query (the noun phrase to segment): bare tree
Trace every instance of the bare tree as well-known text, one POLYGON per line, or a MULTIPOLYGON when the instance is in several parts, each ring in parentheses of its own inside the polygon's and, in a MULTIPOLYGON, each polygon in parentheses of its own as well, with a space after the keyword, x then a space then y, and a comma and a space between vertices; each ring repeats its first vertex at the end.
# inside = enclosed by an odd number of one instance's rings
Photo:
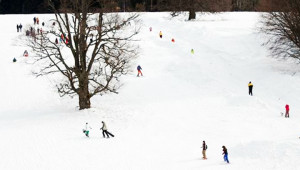
POLYGON ((281 9, 282 12, 271 12, 263 16, 263 25, 260 30, 268 35, 268 41, 263 45, 267 45, 273 56, 286 58, 291 57, 300 60, 300 0, 287 0, 285 4, 281 9))
POLYGON ((115 9, 116 3, 111 0, 60 0, 60 8, 58 9, 53 2, 49 0, 49 3, 53 10, 56 18, 50 21, 52 28, 48 31, 41 30, 37 33, 31 34, 28 39, 28 46, 31 47, 36 54, 36 62, 43 66, 36 75, 38 76, 59 73, 66 79, 57 85, 58 91, 61 96, 67 95, 79 97, 79 108, 82 109, 90 108, 91 104, 90 99, 97 94, 101 95, 109 92, 116 93, 120 85, 120 76, 128 73, 131 61, 137 56, 138 47, 132 43, 134 36, 138 34, 139 28, 136 22, 138 22, 138 15, 132 14, 129 16, 121 16, 117 13, 107 13, 115 9), (57 42, 58 38, 62 42, 57 42))
POLYGON ((158 0, 158 8, 162 10, 172 10, 171 14, 172 16, 176 16, 180 14, 180 13, 184 11, 188 11, 189 12, 189 16, 188 20, 191 20, 196 18, 196 12, 214 12, 227 11, 230 6, 230 0, 158 0))

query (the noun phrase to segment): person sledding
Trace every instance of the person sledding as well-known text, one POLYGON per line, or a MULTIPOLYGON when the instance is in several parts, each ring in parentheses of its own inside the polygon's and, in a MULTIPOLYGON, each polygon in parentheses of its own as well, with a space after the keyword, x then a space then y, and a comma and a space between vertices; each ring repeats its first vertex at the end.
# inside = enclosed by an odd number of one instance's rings
POLYGON ((160 30, 159 37, 162 38, 162 36, 163 36, 161 31, 160 30))
POLYGON ((89 136, 89 130, 92 129, 88 124, 87 122, 84 129, 83 128, 83 132, 88 138, 89 136))
POLYGON ((142 69, 140 65, 138 65, 137 70, 138 72, 137 77, 141 76, 139 75, 143 76, 142 72, 141 71, 142 69))
POLYGON ((108 138, 110 137, 108 136, 114 137, 114 135, 107 131, 107 127, 104 121, 102 121, 102 127, 100 128, 102 131, 103 136, 105 139, 105 133, 107 137, 108 138))
POLYGON ((28 51, 26 49, 23 54, 24 57, 28 57, 28 51))

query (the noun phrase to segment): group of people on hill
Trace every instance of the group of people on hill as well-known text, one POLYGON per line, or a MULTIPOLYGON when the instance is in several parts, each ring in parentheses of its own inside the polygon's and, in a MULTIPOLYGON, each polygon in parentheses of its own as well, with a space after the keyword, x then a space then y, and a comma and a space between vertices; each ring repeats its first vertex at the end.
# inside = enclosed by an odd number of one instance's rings
MULTIPOLYGON (((207 145, 205 141, 204 140, 201 149, 202 147, 202 153, 203 157, 202 157, 205 161, 207 159, 206 152, 207 148, 208 149, 207 145)), ((225 162, 229 163, 228 154, 227 148, 224 146, 222 146, 223 152, 223 156, 224 154, 223 158, 225 162)))
POLYGON ((22 27, 23 27, 21 23, 19 24, 17 24, 17 32, 22 32, 22 27))
MULTIPOLYGON (((108 132, 106 124, 103 120, 101 123, 102 123, 102 127, 99 129, 102 130, 102 134, 104 139, 106 135, 107 138, 109 138, 110 136, 113 137, 115 136, 109 132, 108 132)), ((85 127, 83 130, 83 133, 87 136, 85 137, 89 137, 89 133, 90 129, 92 129, 89 125, 87 121, 85 127)))

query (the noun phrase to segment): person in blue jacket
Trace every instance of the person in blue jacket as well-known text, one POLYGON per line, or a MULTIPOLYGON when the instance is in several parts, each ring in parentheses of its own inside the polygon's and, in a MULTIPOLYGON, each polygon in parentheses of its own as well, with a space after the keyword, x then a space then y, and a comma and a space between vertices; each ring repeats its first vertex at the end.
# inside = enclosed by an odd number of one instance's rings
POLYGON ((142 72, 141 71, 142 69, 140 65, 138 65, 137 70, 138 70, 138 74, 137 77, 139 77, 139 75, 143 76, 142 72))

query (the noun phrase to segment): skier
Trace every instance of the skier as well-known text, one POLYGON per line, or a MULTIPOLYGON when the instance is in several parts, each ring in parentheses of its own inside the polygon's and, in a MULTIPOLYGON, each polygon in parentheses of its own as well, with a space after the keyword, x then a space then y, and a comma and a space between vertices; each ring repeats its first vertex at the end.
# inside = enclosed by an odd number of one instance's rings
POLYGON ((19 25, 17 23, 17 32, 19 32, 19 25))
POLYGON ((26 49, 23 54, 24 57, 28 57, 28 51, 26 49))
POLYGON ((252 95, 254 94, 252 94, 253 84, 252 85, 251 80, 248 85, 249 91, 249 95, 253 96, 252 95))
POLYGON ((36 17, 33 18, 34 22, 34 26, 36 23, 36 17))
POLYGON ((15 57, 13 60, 13 62, 16 62, 17 61, 15 57))
POLYGON ((83 129, 83 134, 84 132, 86 136, 89 137, 89 129, 93 129, 88 125, 87 121, 86 124, 85 129, 83 129))
POLYGON ((160 38, 162 38, 162 34, 161 30, 159 34, 160 38))
POLYGON ((137 77, 139 77, 140 73, 142 77, 143 75, 141 71, 142 69, 140 65, 138 65, 137 70, 138 70, 138 74, 137 77))
POLYGON ((175 41, 175 39, 173 37, 171 41, 174 43, 175 41))
POLYGON ((205 160, 207 159, 206 154, 207 146, 204 140, 202 145, 201 149, 202 147, 202 153, 204 161, 205 160))
POLYGON ((227 148, 224 146, 222 146, 223 150, 224 160, 225 161, 228 163, 229 163, 228 156, 227 148))
POLYGON ((149 28, 150 32, 152 32, 152 27, 149 28))
POLYGON ((19 26, 20 32, 22 32, 22 26, 21 22, 19 26))
POLYGON ((107 129, 106 125, 104 121, 102 121, 102 128, 101 128, 104 139, 105 137, 105 133, 108 139, 109 137, 110 136, 114 137, 114 135, 107 131, 107 129))
POLYGON ((58 43, 58 39, 56 37, 55 42, 57 45, 58 43))
POLYGON ((36 22, 39 26, 39 18, 37 16, 36 21, 36 22))
POLYGON ((42 26, 46 25, 44 24, 46 23, 42 22, 42 26))
POLYGON ((194 49, 191 49, 191 54, 194 54, 194 49))
POLYGON ((289 105, 287 103, 285 107, 286 109, 285 117, 288 118, 289 118, 289 105))

